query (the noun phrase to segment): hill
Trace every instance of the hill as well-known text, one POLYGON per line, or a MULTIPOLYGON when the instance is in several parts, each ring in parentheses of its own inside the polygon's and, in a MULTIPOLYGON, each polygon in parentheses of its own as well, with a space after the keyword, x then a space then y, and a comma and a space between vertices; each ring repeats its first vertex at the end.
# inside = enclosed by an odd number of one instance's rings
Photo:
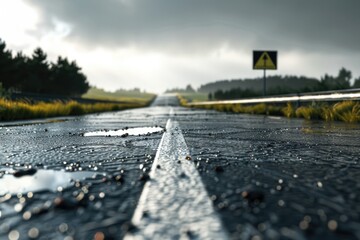
MULTIPOLYGON (((303 92, 310 91, 318 86, 319 80, 315 78, 311 78, 300 76, 280 76, 276 75, 267 77, 267 88, 269 93, 271 92, 274 94, 282 92, 286 91, 287 92, 303 92)), ((257 78, 253 79, 244 79, 224 80, 208 83, 200 86, 198 90, 200 92, 207 93, 211 93, 215 92, 219 90, 226 91, 239 88, 252 90, 256 92, 261 92, 263 88, 263 78, 257 78)))

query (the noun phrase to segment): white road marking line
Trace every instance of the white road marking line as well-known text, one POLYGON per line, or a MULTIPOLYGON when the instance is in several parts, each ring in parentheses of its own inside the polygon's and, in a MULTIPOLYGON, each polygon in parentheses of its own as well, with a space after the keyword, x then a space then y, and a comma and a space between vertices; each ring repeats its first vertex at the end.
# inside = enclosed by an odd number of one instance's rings
POLYGON ((116 130, 104 131, 106 130, 92 132, 84 133, 85 138, 86 137, 91 136, 114 136, 133 135, 133 136, 144 135, 154 133, 162 132, 164 129, 160 127, 139 127, 135 128, 132 128, 116 130))
POLYGON ((159 146, 150 174, 151 180, 146 183, 131 222, 138 228, 133 233, 129 233, 123 238, 127 240, 138 239, 229 239, 217 214, 214 210, 198 172, 191 160, 186 160, 186 157, 190 156, 185 140, 182 134, 178 123, 169 119, 167 123, 166 129, 159 146))

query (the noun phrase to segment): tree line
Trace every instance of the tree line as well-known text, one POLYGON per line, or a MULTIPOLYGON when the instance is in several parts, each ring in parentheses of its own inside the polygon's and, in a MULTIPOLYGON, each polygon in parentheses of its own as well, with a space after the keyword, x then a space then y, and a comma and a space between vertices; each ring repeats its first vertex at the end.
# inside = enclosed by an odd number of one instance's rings
POLYGON ((6 43, 0 39, 0 85, 8 91, 25 92, 44 94, 62 95, 67 96, 78 97, 87 92, 90 87, 86 77, 77 64, 76 61, 69 61, 68 58, 59 56, 56 62, 49 62, 47 59, 47 54, 40 48, 36 48, 30 57, 26 56, 21 52, 17 52, 14 56, 11 50, 6 49, 6 43))
MULTIPOLYGON (((312 78, 292 76, 277 76, 277 75, 268 77, 267 82, 268 87, 267 91, 267 95, 276 95, 293 93, 304 92, 313 92, 320 91, 337 90, 353 88, 360 88, 360 77, 354 80, 354 84, 351 84, 352 72, 344 68, 341 68, 337 76, 331 76, 326 74, 319 80, 312 78)), ((220 81, 204 85, 200 87, 199 91, 210 90, 208 94, 209 101, 214 99, 221 100, 255 97, 262 96, 262 83, 263 79, 258 78, 250 80, 248 79, 244 80, 220 81)))

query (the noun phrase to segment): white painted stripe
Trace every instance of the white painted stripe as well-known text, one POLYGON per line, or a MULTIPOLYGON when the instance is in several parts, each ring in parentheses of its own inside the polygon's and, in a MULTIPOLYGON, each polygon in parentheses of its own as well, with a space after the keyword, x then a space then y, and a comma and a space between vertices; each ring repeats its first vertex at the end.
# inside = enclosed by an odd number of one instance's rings
POLYGON ((326 101, 327 100, 347 100, 356 99, 360 98, 360 93, 348 93, 344 94, 340 93, 334 93, 336 94, 314 95, 298 96, 280 97, 276 97, 258 98, 252 99, 232 100, 218 101, 196 102, 187 104, 190 106, 203 105, 227 104, 237 104, 256 103, 277 102, 301 101, 322 100, 326 101))
POLYGON ((189 151, 186 144, 178 123, 169 119, 167 123, 166 131, 163 136, 150 173, 151 179, 145 185, 137 207, 131 222, 138 228, 132 233, 128 233, 125 237, 126 240, 140 239, 228 239, 220 220, 217 214, 214 210, 198 172, 191 160, 185 160, 189 155, 189 151))
POLYGON ((139 127, 137 128, 132 128, 116 130, 104 131, 100 131, 84 133, 85 138, 86 137, 91 136, 115 136, 134 135, 132 136, 144 135, 154 133, 162 132, 164 129, 160 127, 139 127))

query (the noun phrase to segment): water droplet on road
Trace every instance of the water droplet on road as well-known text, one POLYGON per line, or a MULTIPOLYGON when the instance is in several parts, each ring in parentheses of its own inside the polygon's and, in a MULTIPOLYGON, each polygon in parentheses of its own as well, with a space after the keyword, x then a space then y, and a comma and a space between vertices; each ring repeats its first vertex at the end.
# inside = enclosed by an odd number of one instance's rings
POLYGON ((28 232, 28 234, 29 238, 34 239, 38 238, 39 234, 39 230, 38 229, 34 227, 35 228, 31 228, 28 232))
POLYGON ((12 230, 8 235, 9 240, 18 240, 20 237, 20 233, 18 231, 14 230, 12 230))
POLYGON ((331 231, 335 231, 337 229, 338 225, 337 221, 333 220, 330 220, 328 223, 328 227, 331 231))

